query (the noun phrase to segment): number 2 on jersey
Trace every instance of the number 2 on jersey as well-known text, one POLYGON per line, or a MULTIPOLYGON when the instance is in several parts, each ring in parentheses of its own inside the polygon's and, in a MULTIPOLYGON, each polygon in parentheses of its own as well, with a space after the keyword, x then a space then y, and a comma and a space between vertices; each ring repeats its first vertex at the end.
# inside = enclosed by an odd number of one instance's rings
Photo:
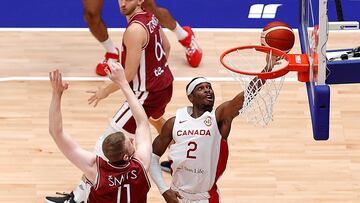
POLYGON ((196 151, 197 147, 197 146, 196 142, 192 142, 192 141, 188 143, 189 149, 187 151, 187 158, 196 159, 196 156, 190 155, 191 152, 196 151))

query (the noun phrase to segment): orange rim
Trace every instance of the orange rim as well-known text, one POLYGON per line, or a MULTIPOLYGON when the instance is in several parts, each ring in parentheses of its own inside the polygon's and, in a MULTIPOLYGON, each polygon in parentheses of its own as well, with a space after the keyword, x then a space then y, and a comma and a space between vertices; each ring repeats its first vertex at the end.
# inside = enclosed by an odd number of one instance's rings
POLYGON ((239 74, 250 75, 256 76, 261 79, 272 79, 280 77, 288 73, 289 72, 288 65, 280 69, 273 71, 264 73, 260 72, 250 72, 238 70, 233 68, 227 64, 224 60, 225 56, 229 54, 230 53, 240 50, 249 49, 254 49, 261 52, 266 53, 270 53, 271 50, 272 54, 272 55, 281 57, 287 61, 289 62, 289 55, 284 52, 278 49, 270 47, 262 46, 250 45, 248 46, 243 46, 232 48, 222 53, 220 57, 220 61, 222 65, 226 68, 231 71, 239 74))

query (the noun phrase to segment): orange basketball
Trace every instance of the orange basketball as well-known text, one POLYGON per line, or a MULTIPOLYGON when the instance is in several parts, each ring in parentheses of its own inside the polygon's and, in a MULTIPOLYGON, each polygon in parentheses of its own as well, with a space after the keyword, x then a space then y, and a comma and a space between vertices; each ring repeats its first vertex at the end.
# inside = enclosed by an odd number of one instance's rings
POLYGON ((264 27, 262 32, 261 35, 261 43, 263 46, 267 46, 279 49, 285 52, 289 52, 293 46, 294 45, 295 37, 294 33, 290 26, 288 24, 281 22, 271 22, 264 27))

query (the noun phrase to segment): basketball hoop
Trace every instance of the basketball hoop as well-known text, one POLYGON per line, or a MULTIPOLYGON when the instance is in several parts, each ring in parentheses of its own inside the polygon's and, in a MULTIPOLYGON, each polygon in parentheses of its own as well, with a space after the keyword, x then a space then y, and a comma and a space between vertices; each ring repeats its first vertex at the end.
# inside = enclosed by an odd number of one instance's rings
POLYGON ((309 82, 309 64, 308 57, 304 54, 288 54, 278 49, 264 46, 259 46, 251 45, 249 46, 245 46, 233 48, 226 51, 220 56, 220 61, 225 68, 229 70, 237 81, 239 81, 244 91, 244 102, 240 114, 249 122, 258 125, 265 126, 269 124, 273 117, 273 106, 275 103, 284 82, 285 75, 291 71, 298 71, 298 80, 302 82, 309 82))

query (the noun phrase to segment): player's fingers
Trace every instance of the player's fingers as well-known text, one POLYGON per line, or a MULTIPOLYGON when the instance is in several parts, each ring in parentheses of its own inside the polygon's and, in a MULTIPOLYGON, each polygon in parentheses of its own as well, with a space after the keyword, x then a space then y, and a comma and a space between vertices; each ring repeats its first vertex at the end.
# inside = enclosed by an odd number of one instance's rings
POLYGON ((62 84, 62 73, 59 73, 59 79, 58 79, 60 84, 62 84))
POLYGON ((114 62, 115 65, 117 69, 122 69, 122 66, 120 62, 114 62))
POLYGON ((124 69, 121 63, 119 62, 115 62, 116 66, 119 70, 124 70, 124 69))
POLYGON ((96 98, 96 95, 91 96, 88 100, 88 104, 90 104, 94 102, 96 98))
POLYGON ((68 89, 69 85, 69 82, 65 82, 64 86, 65 90, 68 89))
POLYGON ((59 72, 60 71, 56 70, 54 75, 54 79, 57 84, 59 83, 59 72))
POLYGON ((97 92, 93 90, 87 90, 86 93, 90 93, 95 94, 97 92))
POLYGON ((59 70, 57 68, 56 73, 56 80, 59 81, 59 77, 61 77, 61 74, 59 70))
POLYGON ((110 72, 113 72, 117 70, 118 68, 116 63, 111 61, 112 62, 107 63, 109 64, 109 68, 110 72))
POLYGON ((110 61, 107 63, 110 70, 113 69, 114 69, 114 63, 111 61, 110 61))
POLYGON ((52 72, 52 77, 54 82, 58 79, 56 78, 57 76, 56 70, 52 72))
POLYGON ((52 78, 52 72, 49 72, 49 77, 50 81, 54 80, 52 78))
POLYGON ((183 198, 178 191, 177 193, 176 191, 176 196, 180 199, 182 199, 183 198))
POLYGON ((55 86, 57 84, 57 80, 56 71, 53 71, 52 74, 52 82, 55 86))
POLYGON ((95 108, 97 105, 99 101, 99 99, 96 99, 94 104, 93 107, 95 108))
POLYGON ((109 77, 110 77, 110 72, 108 67, 107 66, 104 70, 109 77))

